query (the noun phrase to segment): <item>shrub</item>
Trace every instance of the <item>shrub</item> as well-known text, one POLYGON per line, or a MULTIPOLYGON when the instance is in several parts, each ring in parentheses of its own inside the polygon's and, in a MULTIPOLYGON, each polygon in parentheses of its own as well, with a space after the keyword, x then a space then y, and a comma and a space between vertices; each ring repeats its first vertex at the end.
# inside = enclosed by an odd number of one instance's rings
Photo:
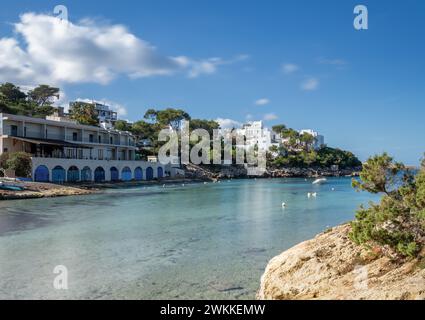
POLYGON ((27 153, 23 152, 14 152, 16 153, 11 153, 7 154, 7 159, 3 168, 6 169, 14 170, 15 171, 15 175, 21 177, 30 177, 31 173, 32 164, 31 159, 31 155, 27 153))
POLYGON ((6 162, 9 158, 9 153, 5 152, 5 153, 0 154, 0 168, 6 169, 6 162))
POLYGON ((384 153, 383 155, 372 157, 364 164, 359 180, 353 180, 353 187, 359 190, 384 194, 379 203, 371 203, 368 208, 362 207, 357 211, 356 218, 352 223, 352 230, 349 237, 356 243, 360 244, 388 246, 396 252, 404 256, 414 257, 419 253, 425 242, 425 170, 423 169, 415 175, 405 168, 403 164, 394 162, 392 158, 384 153))
POLYGON ((308 151, 303 150, 299 151, 287 151, 285 156, 279 156, 276 158, 271 160, 269 164, 274 167, 330 167, 333 165, 338 165, 341 169, 348 168, 358 167, 362 165, 356 156, 351 152, 328 147, 324 147, 316 151, 312 150, 308 151))

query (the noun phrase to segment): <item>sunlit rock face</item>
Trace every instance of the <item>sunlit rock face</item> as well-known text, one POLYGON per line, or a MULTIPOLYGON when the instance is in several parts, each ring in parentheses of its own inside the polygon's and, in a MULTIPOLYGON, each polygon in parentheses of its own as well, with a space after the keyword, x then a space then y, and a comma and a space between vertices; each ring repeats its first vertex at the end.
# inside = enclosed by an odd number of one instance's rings
POLYGON ((270 261, 261 279, 261 285, 257 295, 257 299, 380 299, 425 299, 425 270, 418 259, 407 261, 393 261, 377 252, 367 250, 352 243, 348 237, 349 225, 344 225, 332 229, 317 236, 313 239, 301 243, 284 252, 270 261))

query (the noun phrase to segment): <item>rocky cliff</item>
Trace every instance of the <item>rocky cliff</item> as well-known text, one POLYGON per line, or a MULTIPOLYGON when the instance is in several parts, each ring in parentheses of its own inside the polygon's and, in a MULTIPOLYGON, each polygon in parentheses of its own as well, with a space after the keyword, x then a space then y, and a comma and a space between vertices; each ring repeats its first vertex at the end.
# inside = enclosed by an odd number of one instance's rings
POLYGON ((186 178, 192 179, 211 180, 215 180, 231 178, 247 178, 247 171, 244 166, 238 165, 201 165, 188 164, 183 167, 185 171, 186 178))
POLYGON ((271 177, 277 178, 282 177, 330 177, 351 176, 357 176, 361 169, 360 167, 355 168, 339 169, 333 170, 329 168, 316 168, 312 167, 310 168, 287 168, 271 169, 271 168, 267 170, 266 176, 271 177))
MULTIPOLYGON (((215 180, 231 178, 248 178, 247 169, 242 165, 200 165, 188 164, 182 167, 184 168, 186 177, 190 179, 215 180)), ((323 177, 356 176, 361 169, 362 168, 353 168, 332 170, 329 168, 315 168, 284 168, 274 169, 268 168, 262 177, 268 178, 301 177, 323 177)))
POLYGON ((343 225, 332 229, 298 245, 284 252, 270 261, 261 279, 261 285, 257 295, 257 299, 375 299, 425 299, 425 257, 413 260, 391 260, 376 251, 372 252, 354 244, 348 239, 349 225, 343 225))

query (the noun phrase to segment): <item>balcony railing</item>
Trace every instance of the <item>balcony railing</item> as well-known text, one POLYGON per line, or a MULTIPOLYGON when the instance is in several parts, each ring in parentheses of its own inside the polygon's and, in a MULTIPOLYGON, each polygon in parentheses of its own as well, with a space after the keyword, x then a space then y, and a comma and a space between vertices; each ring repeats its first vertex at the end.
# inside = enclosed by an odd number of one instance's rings
POLYGON ((136 145, 134 141, 126 142, 122 143, 114 139, 111 144, 110 139, 104 138, 99 142, 98 137, 94 137, 92 141, 90 138, 83 138, 83 139, 79 136, 74 140, 74 136, 70 135, 64 136, 63 134, 49 133, 47 130, 47 137, 45 137, 45 133, 40 131, 30 130, 23 130, 19 127, 17 130, 13 130, 10 128, 3 128, 3 135, 13 136, 18 137, 24 138, 43 139, 64 140, 68 142, 93 143, 91 144, 103 144, 119 146, 134 146, 136 145))

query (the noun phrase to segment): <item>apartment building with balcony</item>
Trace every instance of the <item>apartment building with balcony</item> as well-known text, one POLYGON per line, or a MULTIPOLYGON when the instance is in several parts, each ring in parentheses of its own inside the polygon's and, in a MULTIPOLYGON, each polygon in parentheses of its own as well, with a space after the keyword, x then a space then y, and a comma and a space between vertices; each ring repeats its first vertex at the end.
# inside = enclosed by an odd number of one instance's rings
POLYGON ((109 106, 103 103, 93 100, 90 102, 77 100, 69 103, 69 110, 71 111, 76 103, 82 104, 89 105, 93 106, 97 117, 99 120, 99 125, 100 125, 105 128, 112 128, 115 123, 118 119, 118 116, 116 111, 112 110, 113 109, 109 106))
POLYGON ((59 116, 51 116, 44 119, 0 113, 0 153, 22 151, 31 154, 33 164, 32 177, 34 181, 70 182, 81 181, 94 181, 98 182, 120 180, 147 180, 164 177, 165 169, 162 164, 135 160, 136 146, 134 137, 131 133, 94 126, 82 125, 65 117, 59 116))

